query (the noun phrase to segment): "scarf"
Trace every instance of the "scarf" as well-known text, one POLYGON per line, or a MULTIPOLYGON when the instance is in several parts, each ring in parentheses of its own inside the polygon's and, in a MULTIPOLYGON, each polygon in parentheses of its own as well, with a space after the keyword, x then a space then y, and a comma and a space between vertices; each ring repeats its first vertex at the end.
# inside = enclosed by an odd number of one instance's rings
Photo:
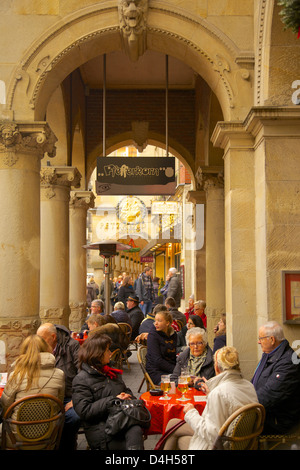
POLYGON ((110 366, 106 365, 102 367, 101 372, 108 377, 108 378, 113 379, 117 377, 117 374, 122 374, 123 372, 123 370, 111 368, 110 366))
POLYGON ((191 354, 188 362, 189 366, 189 371, 191 375, 195 375, 195 376, 199 375, 201 369, 206 359, 207 353, 207 349, 205 349, 202 355, 198 357, 194 356, 191 354))

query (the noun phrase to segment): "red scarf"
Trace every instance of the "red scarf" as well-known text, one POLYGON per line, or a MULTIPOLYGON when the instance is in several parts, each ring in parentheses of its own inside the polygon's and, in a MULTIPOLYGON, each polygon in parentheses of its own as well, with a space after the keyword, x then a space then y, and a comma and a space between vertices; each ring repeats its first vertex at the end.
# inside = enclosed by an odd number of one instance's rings
POLYGON ((122 374, 123 372, 123 370, 116 369, 109 367, 111 366, 106 365, 102 367, 101 372, 105 375, 111 379, 112 379, 116 378, 117 374, 122 374))

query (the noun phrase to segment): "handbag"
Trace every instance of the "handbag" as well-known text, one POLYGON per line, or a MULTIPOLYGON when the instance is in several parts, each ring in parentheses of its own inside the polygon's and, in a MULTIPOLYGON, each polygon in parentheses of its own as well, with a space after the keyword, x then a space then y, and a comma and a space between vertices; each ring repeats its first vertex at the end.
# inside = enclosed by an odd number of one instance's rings
POLYGON ((181 420, 167 430, 162 436, 157 443, 154 448, 154 450, 164 450, 164 446, 166 441, 171 434, 172 434, 180 427, 184 424, 185 424, 185 420, 181 420))
POLYGON ((138 399, 123 400, 119 399, 114 399, 109 407, 109 415, 106 424, 105 431, 108 436, 113 436, 119 433, 127 430, 134 425, 138 425, 145 429, 150 427, 151 419, 151 415, 149 411, 142 400, 138 399))

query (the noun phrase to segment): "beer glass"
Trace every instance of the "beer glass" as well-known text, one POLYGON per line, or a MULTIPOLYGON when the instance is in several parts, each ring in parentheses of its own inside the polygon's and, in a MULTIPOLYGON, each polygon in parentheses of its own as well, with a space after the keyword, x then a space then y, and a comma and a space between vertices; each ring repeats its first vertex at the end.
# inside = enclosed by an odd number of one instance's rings
POLYGON ((171 397, 168 396, 168 393, 171 388, 170 379, 170 375, 165 375, 161 376, 161 382, 160 386, 164 393, 165 394, 161 397, 159 398, 162 400, 169 400, 171 397))
POLYGON ((178 379, 178 385, 177 387, 180 393, 182 393, 182 397, 177 400, 183 401, 187 401, 189 400, 185 395, 188 390, 188 377, 186 376, 179 376, 178 379))

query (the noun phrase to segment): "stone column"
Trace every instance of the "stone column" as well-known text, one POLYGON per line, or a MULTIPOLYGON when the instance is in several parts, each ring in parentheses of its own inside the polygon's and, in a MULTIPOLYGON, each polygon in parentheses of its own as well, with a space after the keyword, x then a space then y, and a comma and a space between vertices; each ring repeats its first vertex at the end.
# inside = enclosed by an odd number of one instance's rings
POLYGON ((69 300, 69 207, 70 191, 71 187, 79 187, 81 175, 76 168, 70 167, 50 167, 42 167, 41 174, 41 278, 40 301, 40 316, 42 323, 49 322, 69 326, 69 317, 70 313, 69 300))
POLYGON ((300 173, 300 112, 299 105, 281 108, 267 107, 255 108, 249 113, 245 126, 255 139, 255 170, 256 258, 256 283, 257 287, 256 298, 257 327, 270 320, 275 320, 283 324, 285 336, 292 346, 294 341, 299 341, 300 329, 299 320, 300 308, 297 308, 297 295, 295 291, 291 301, 294 307, 294 315, 289 323, 285 323, 285 296, 283 278, 285 271, 299 271, 300 263, 300 173))
POLYGON ((214 335, 213 330, 220 317, 221 313, 225 313, 225 250, 224 227, 224 178, 223 169, 215 169, 207 167, 201 170, 201 185, 206 193, 206 294, 206 304, 207 326, 209 344, 213 346, 214 335))
POLYGON ((212 137, 213 144, 224 149, 224 186, 225 208, 225 281, 226 303, 227 344, 236 347, 239 353, 242 370, 246 378, 251 378, 257 362, 256 292, 255 235, 255 210, 254 153, 253 139, 251 135, 244 127, 243 123, 235 122, 221 123, 217 124, 212 137))
POLYGON ((69 329, 73 331, 79 331, 86 317, 86 276, 87 272, 86 253, 87 250, 83 247, 86 243, 86 231, 87 209, 94 207, 95 195, 90 191, 71 191, 70 198, 70 270, 69 299, 70 310, 69 329))
POLYGON ((29 123, 1 121, 0 126, 0 241, 0 362, 0 370, 5 372, 19 354, 19 346, 27 334, 35 332, 39 322, 40 251, 40 162, 46 151, 50 157, 55 156, 55 149, 54 145, 56 138, 46 123, 29 123))
POLYGON ((194 273, 197 273, 194 277, 193 293, 195 300, 206 300, 206 274, 205 276, 206 266, 205 246, 206 240, 204 219, 205 221, 205 205, 206 201, 205 192, 202 190, 188 191, 186 201, 194 204, 193 210, 192 233, 185 233, 185 240, 184 242, 185 250, 191 250, 192 252, 190 259, 194 259, 195 266, 194 267, 194 273), (187 237, 189 237, 188 243, 187 241, 187 237))

